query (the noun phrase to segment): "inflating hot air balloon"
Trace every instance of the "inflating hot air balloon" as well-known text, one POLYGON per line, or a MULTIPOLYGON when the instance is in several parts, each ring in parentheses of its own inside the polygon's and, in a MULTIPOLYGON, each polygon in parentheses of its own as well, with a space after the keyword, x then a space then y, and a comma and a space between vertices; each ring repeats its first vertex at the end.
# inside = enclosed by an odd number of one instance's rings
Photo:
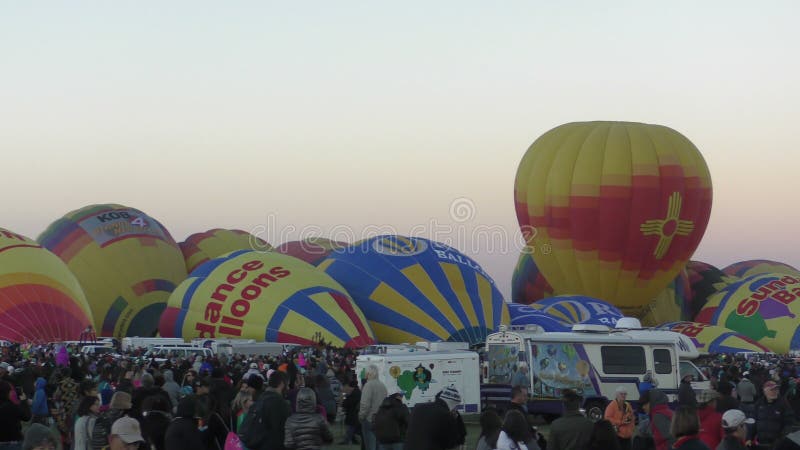
POLYGON ((530 305, 526 305, 515 303, 507 303, 511 325, 515 326, 534 325, 540 326, 544 331, 551 332, 566 332, 571 330, 571 325, 535 308, 530 305))
POLYGON ((642 325, 647 326, 655 326, 662 323, 693 320, 694 315, 692 308, 692 293, 687 270, 681 270, 676 278, 649 303, 643 308, 639 318, 642 325))
POLYGON ((192 234, 179 244, 186 263, 187 272, 190 273, 201 264, 209 260, 234 251, 249 249, 259 251, 271 251, 273 247, 263 240, 245 231, 240 230, 218 229, 209 230, 205 232, 192 234))
POLYGON ((344 248, 348 244, 319 237, 313 237, 300 240, 285 242, 273 250, 279 253, 284 254, 298 258, 310 264, 316 265, 323 260, 334 250, 344 248))
POLYGON ((687 265, 687 272, 691 289, 691 317, 698 321, 697 316, 701 310, 705 307, 709 297, 735 281, 739 280, 739 277, 729 276, 711 264, 699 261, 690 261, 687 265))
POLYGON ((767 260, 749 260, 732 264, 721 270, 727 275, 742 278, 748 277, 754 275, 770 273, 784 273, 794 275, 800 275, 800 271, 793 267, 784 263, 767 260))
POLYGON ((529 306, 552 316, 569 325, 578 324, 588 324, 605 325, 610 327, 614 327, 619 319, 624 317, 621 311, 613 305, 605 301, 589 297, 581 296, 558 296, 541 300, 530 305, 529 306))
POLYGON ((92 315, 80 284, 63 261, 31 239, 0 227, 0 340, 8 340, 14 342, 44 343, 78 339, 85 328, 92 324, 92 315))
POLYGON ((553 289, 536 266, 531 253, 533 249, 526 247, 521 253, 514 271, 512 279, 512 300, 514 303, 527 304, 549 297, 553 296, 553 289))
POLYGON ((94 317, 94 325, 97 335, 111 337, 136 336, 153 336, 157 331, 159 319, 169 296, 175 286, 186 278, 186 267, 180 249, 167 230, 157 221, 139 210, 119 205, 106 204, 88 206, 69 213, 49 226, 38 239, 41 244, 61 258, 75 275, 83 288, 94 317))
POLYGON ((683 322, 666 323, 657 328, 680 333, 690 337, 697 348, 698 352, 702 355, 708 354, 749 352, 766 353, 771 351, 763 345, 762 345, 748 337, 723 327, 693 322, 681 321, 683 322))
POLYGON ((779 273, 753 275, 731 284, 711 296, 704 308, 698 315, 696 321, 725 327, 749 337, 777 353, 787 353, 800 347, 800 276, 779 273))
POLYGON ((476 262, 451 247, 430 240, 391 235, 367 239, 351 246, 331 253, 319 266, 345 287, 370 322, 379 342, 391 344, 422 341, 461 341, 477 344, 484 342, 486 335, 497 329, 501 323, 509 323, 508 311, 500 293, 492 280, 476 262))
POLYGON ((223 337, 253 339, 262 341, 310 345, 321 342, 340 347, 362 347, 376 343, 363 314, 355 305, 343 287, 322 271, 296 258, 272 252, 261 252, 244 250, 231 253, 205 263, 199 267, 173 292, 160 323, 160 332, 163 337, 202 338, 223 337))
POLYGON ((637 123, 615 122, 568 123, 549 131, 532 144, 519 165, 515 185, 515 196, 517 216, 528 245, 535 247, 533 257, 539 269, 558 295, 584 295, 609 301, 619 307, 628 315, 635 315, 677 276, 697 247, 705 231, 711 210, 712 192, 710 175, 702 155, 686 137, 667 127, 637 123))

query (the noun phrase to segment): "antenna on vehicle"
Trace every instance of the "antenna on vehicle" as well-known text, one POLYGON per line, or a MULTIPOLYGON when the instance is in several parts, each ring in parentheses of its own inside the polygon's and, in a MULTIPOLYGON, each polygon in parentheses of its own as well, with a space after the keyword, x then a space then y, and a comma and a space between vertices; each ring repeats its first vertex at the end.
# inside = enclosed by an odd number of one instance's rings
POLYGON ((643 328, 639 319, 632 317, 624 317, 617 320, 615 328, 618 329, 641 329, 643 328))

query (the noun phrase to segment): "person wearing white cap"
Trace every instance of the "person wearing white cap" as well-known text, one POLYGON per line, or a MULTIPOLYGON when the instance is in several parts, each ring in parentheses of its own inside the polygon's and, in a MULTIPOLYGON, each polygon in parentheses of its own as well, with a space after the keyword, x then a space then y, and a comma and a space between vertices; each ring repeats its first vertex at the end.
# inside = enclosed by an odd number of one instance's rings
POLYGON ((626 450, 630 449, 634 426, 634 415, 632 406, 626 401, 628 392, 625 386, 620 385, 616 389, 615 400, 609 403, 605 409, 604 418, 608 420, 613 425, 622 450, 626 450))
POLYGON ((117 450, 138 449, 140 444, 144 442, 141 432, 141 429, 138 421, 131 417, 125 416, 118 419, 112 424, 111 431, 109 438, 109 450, 117 450))
POLYGON ((747 432, 747 424, 753 424, 754 420, 745 416, 743 411, 736 409, 732 409, 725 412, 722 416, 721 424, 724 431, 724 435, 723 439, 715 450, 746 450, 748 443, 746 442, 747 432))

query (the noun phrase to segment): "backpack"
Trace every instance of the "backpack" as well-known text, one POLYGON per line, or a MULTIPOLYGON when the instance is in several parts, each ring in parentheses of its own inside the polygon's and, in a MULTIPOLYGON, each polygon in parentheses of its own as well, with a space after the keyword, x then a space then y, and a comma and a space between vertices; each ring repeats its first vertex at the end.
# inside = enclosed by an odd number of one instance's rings
POLYGON ((264 394, 262 394, 257 401, 251 405, 238 431, 238 435, 242 443, 249 449, 255 449, 259 448, 266 438, 267 432, 264 416, 264 394))

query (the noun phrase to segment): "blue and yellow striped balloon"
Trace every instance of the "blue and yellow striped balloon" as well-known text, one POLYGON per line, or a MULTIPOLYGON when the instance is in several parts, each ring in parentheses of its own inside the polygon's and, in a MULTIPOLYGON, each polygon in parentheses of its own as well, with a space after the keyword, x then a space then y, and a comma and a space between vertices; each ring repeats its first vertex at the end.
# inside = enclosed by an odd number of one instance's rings
POLYGON ((529 305, 567 324, 591 324, 606 325, 612 327, 616 325, 617 320, 623 317, 623 313, 615 306, 605 301, 590 297, 582 296, 558 296, 540 300, 529 305))
POLYGON ((494 282, 475 261, 449 246, 426 239, 389 235, 362 240, 348 247, 334 251, 318 266, 346 288, 370 323, 378 341, 390 344, 423 341, 461 341, 477 344, 484 342, 487 334, 497 329, 501 323, 509 324, 508 308, 494 282))

